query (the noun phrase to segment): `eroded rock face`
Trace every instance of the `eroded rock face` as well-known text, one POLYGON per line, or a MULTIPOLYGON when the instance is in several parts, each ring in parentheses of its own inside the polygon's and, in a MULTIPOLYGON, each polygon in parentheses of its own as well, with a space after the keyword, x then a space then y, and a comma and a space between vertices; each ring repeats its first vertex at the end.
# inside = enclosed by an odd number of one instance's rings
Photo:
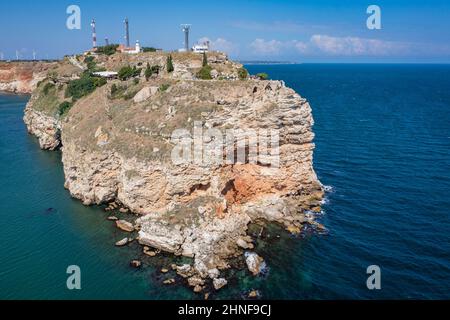
POLYGON ((37 83, 46 77, 46 71, 54 64, 50 63, 40 62, 0 62, 0 91, 3 91, 17 93, 31 93, 36 87, 37 83))
MULTIPOLYGON (((226 260, 254 247, 246 235, 248 223, 261 219, 279 222, 290 228, 298 228, 305 221, 304 212, 319 202, 324 192, 313 168, 313 120, 309 103, 280 81, 208 81, 190 80, 200 59, 193 63, 175 60, 176 72, 162 79, 155 79, 138 88, 135 100, 111 100, 108 85, 78 101, 62 121, 39 113, 30 104, 26 111, 25 120, 30 132, 38 137, 42 148, 54 150, 61 142, 66 187, 72 195, 87 205, 118 201, 133 212, 142 215, 136 222, 140 244, 195 259, 189 270, 189 276, 197 275, 203 278, 219 279, 221 270, 229 267, 226 260), (175 163, 171 157, 174 147, 170 139, 173 130, 181 128, 191 129, 196 120, 206 127, 224 132, 229 129, 252 130, 276 130, 279 136, 279 167, 268 166, 275 154, 268 154, 255 160, 229 164, 217 163, 175 163), (167 91, 157 91, 157 84, 171 83, 167 91), (181 75, 186 64, 188 75, 181 75)), ((236 72, 234 64, 217 57, 215 68, 231 73, 236 72)), ((261 261, 253 259, 251 265, 255 272, 261 261)), ((215 139, 204 139, 205 149, 215 139)))
POLYGON ((54 117, 45 114, 34 109, 31 100, 27 105, 25 111, 24 121, 28 129, 29 133, 34 135, 38 138, 39 142, 41 148, 47 150, 55 150, 59 148, 61 143, 60 134, 60 124, 59 120, 54 117))

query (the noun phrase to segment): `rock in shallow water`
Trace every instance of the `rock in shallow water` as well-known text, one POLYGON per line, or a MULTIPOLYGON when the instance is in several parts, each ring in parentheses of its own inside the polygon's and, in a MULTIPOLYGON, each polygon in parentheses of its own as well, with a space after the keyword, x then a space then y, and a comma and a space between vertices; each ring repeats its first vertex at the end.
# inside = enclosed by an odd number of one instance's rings
POLYGON ((213 285, 215 289, 215 290, 219 290, 228 284, 227 280, 223 278, 218 278, 213 280, 213 285))
POLYGON ((124 231, 128 232, 132 232, 134 231, 134 227, 131 223, 124 220, 115 221, 118 228, 124 231))
POLYGON ((130 266, 134 267, 135 268, 140 268, 142 265, 141 261, 137 260, 133 260, 130 262, 130 266))
POLYGON ((246 263, 248 268, 251 273, 255 276, 259 275, 266 267, 266 265, 264 261, 260 256, 253 252, 247 252, 245 253, 246 263))
POLYGON ((129 239, 127 238, 125 238, 117 242, 116 243, 115 245, 119 247, 121 247, 127 245, 129 243, 129 239))

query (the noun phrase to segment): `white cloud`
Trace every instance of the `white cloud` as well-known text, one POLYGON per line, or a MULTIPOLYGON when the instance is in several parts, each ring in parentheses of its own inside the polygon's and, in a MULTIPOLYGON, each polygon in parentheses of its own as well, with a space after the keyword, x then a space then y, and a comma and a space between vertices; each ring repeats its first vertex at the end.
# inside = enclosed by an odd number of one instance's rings
POLYGON ((250 46, 254 52, 254 53, 264 55, 278 55, 285 46, 285 43, 275 40, 266 41, 263 39, 257 39, 251 43, 250 46))
POLYGON ((250 44, 250 47, 256 55, 269 55, 273 56, 292 51, 303 54, 322 54, 340 56, 380 56, 393 55, 403 53, 411 46, 405 43, 353 37, 335 37, 324 35, 313 35, 308 41, 304 42, 296 40, 285 41, 257 39, 250 44))
POLYGON ((363 55, 370 56, 374 56, 391 55, 400 53, 407 49, 408 45, 404 43, 361 38, 355 37, 333 37, 325 35, 313 35, 310 40, 310 44, 324 53, 334 55, 357 56, 363 55))

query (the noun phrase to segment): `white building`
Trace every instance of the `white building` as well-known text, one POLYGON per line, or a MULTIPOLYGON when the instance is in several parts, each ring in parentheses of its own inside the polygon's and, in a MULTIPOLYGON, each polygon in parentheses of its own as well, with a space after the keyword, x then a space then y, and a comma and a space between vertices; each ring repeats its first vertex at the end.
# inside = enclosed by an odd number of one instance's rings
POLYGON ((195 53, 205 53, 209 52, 209 44, 210 43, 206 42, 202 44, 197 44, 193 46, 192 51, 195 53))
POLYGON ((118 50, 123 53, 133 54, 137 54, 141 52, 142 50, 138 39, 136 42, 135 48, 129 47, 131 48, 128 48, 122 45, 119 46, 118 50))
POLYGON ((117 78, 118 74, 117 72, 107 71, 103 71, 101 72, 94 72, 93 75, 108 79, 113 79, 117 78))

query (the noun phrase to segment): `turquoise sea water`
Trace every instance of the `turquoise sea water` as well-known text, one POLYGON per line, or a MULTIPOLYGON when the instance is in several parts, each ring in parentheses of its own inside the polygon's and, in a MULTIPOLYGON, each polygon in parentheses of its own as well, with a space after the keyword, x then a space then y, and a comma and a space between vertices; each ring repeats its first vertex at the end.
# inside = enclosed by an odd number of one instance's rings
MULTIPOLYGON (((267 239, 258 243, 257 251, 266 258, 269 270, 265 278, 253 279, 245 270, 237 271, 229 284, 214 298, 239 298, 250 289, 259 289, 264 299, 386 299, 411 298, 437 299, 450 297, 450 65, 265 65, 248 67, 251 73, 266 72, 274 79, 281 79, 310 101, 316 122, 315 128, 316 138, 315 168, 322 182, 332 188, 321 221, 330 230, 328 235, 309 234, 303 238, 290 237, 273 227, 273 234, 282 234, 280 239, 267 239), (370 292, 366 287, 366 267, 379 264, 382 272, 382 290, 370 292)), ((145 259, 136 245, 126 248, 115 248, 114 243, 126 236, 106 220, 107 215, 101 208, 84 206, 72 199, 63 187, 64 180, 59 152, 40 151, 36 138, 26 133, 22 118, 27 96, 0 95, 0 216, 2 229, 0 233, 0 299, 120 299, 188 299, 198 297, 181 284, 169 287, 160 284, 166 278, 157 271, 175 261, 169 256, 145 259), (66 287, 66 268, 70 265, 81 266, 82 291, 69 291, 66 287), (128 264, 134 258, 142 258, 145 266, 141 271, 130 268, 128 264)))

